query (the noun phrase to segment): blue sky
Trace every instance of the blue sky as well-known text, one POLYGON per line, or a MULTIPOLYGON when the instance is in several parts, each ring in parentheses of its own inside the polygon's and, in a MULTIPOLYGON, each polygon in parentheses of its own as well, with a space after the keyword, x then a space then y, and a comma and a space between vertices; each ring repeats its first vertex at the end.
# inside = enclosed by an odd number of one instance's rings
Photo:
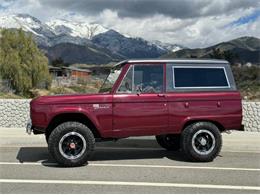
POLYGON ((246 24, 252 22, 254 22, 258 20, 259 22, 260 18, 260 10, 257 10, 252 13, 248 15, 241 17, 238 19, 230 23, 232 25, 241 25, 246 24))
POLYGON ((47 22, 58 18, 75 21, 88 22, 95 22, 107 27, 128 35, 136 37, 142 37, 148 40, 159 40, 165 42, 181 44, 190 47, 205 47, 219 42, 226 41, 243 36, 251 36, 260 37, 260 0, 198 0, 194 1, 188 0, 138 0, 134 1, 106 0, 46 0, 0 0, 0 15, 9 15, 17 13, 24 13, 29 14, 39 19, 44 22, 47 22))

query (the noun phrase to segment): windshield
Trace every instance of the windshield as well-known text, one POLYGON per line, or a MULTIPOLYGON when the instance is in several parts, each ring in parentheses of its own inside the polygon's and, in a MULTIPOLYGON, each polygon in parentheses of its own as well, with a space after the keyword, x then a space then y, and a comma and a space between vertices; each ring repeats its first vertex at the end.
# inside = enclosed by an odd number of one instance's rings
POLYGON ((99 91, 100 93, 111 92, 112 88, 114 84, 118 78, 122 70, 122 66, 118 66, 116 67, 112 69, 111 69, 110 73, 105 80, 99 91))

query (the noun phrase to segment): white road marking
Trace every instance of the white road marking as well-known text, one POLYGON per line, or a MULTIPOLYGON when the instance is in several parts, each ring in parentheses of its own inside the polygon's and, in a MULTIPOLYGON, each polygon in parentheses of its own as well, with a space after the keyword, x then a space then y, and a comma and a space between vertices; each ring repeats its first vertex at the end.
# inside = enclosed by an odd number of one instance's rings
POLYGON ((220 154, 223 153, 228 153, 226 152, 233 153, 245 153, 256 154, 260 154, 260 150, 240 150, 236 151, 232 150, 222 150, 220 154))
POLYGON ((47 165, 52 166, 59 165, 56 163, 51 163, 45 162, 47 163, 41 162, 0 162, 0 165, 46 165, 49 166, 47 165))
MULTIPOLYGON (((104 150, 108 149, 115 150, 152 150, 163 151, 167 152, 168 151, 164 149, 159 147, 157 148, 152 148, 146 147, 148 148, 140 147, 109 147, 109 146, 107 147, 103 146, 101 147, 97 146, 96 149, 100 149, 104 150)), ((253 153, 260 154, 260 150, 236 150, 238 151, 232 150, 223 150, 220 152, 222 152, 226 153, 224 152, 237 153, 248 153, 252 154, 253 153)))
POLYGON ((214 170, 223 170, 240 171, 260 171, 260 167, 259 169, 255 168, 242 168, 224 167, 209 167, 191 166, 180 166, 162 165, 145 165, 127 164, 100 164, 97 163, 93 164, 89 164, 89 166, 101 166, 118 167, 128 167, 145 168, 163 168, 180 169, 197 169, 214 170))
POLYGON ((112 181, 92 181, 84 180, 86 181, 78 180, 39 180, 19 179, 0 179, 0 183, 18 183, 39 184, 63 184, 84 185, 108 185, 135 186, 140 186, 161 187, 169 187, 190 188, 197 188, 216 189, 220 189, 241 190, 253 190, 260 191, 260 187, 258 186, 243 186, 225 185, 221 185, 201 184, 195 184, 175 183, 166 183, 146 182, 132 182, 112 181))
MULTIPOLYGON (((214 167, 196 166, 180 166, 162 165, 151 165, 133 164, 114 164, 96 163, 90 163, 86 166, 99 167, 125 167, 144 168, 161 168, 180 169, 195 169, 214 170, 221 170, 240 171, 260 171, 260 168, 243 168, 225 167, 214 167)), ((46 165, 53 166, 58 165, 57 163, 31 162, 26 162, 22 163, 18 162, 0 162, 0 165, 46 165)))
MULTIPOLYGON (((26 135, 19 135, 21 136, 17 135, 0 135, 0 138, 32 138, 30 136, 26 135)), ((44 137, 38 137, 36 138, 44 139, 44 137)))

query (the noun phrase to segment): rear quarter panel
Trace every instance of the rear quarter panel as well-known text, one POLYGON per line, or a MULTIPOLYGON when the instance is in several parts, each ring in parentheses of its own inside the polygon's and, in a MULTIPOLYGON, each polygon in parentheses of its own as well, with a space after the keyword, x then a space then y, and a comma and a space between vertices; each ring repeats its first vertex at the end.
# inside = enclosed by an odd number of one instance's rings
POLYGON ((241 125, 242 117, 242 112, 241 97, 239 92, 233 91, 228 92, 178 92, 168 93, 167 95, 169 110, 169 130, 173 133, 180 133, 185 125, 187 123, 191 121, 211 121, 219 124, 225 128, 223 129, 240 129, 241 125))

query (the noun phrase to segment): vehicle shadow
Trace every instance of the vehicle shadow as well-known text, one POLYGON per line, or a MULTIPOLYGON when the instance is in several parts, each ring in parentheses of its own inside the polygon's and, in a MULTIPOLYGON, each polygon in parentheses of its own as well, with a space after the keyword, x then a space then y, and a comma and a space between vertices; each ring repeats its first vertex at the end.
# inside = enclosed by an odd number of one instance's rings
MULTIPOLYGON (((174 152, 165 150, 154 144, 157 143, 153 140, 143 140, 139 139, 137 140, 132 140, 129 142, 128 140, 118 143, 110 142, 98 143, 94 153, 88 161, 105 161, 122 160, 155 159, 167 158, 173 160, 178 161, 182 161, 187 162, 184 156, 181 152, 174 152)), ((21 163, 30 162, 30 163, 37 162, 41 162, 43 166, 58 167, 54 159, 51 157, 46 146, 46 147, 21 147, 18 152, 16 159, 21 163)))

